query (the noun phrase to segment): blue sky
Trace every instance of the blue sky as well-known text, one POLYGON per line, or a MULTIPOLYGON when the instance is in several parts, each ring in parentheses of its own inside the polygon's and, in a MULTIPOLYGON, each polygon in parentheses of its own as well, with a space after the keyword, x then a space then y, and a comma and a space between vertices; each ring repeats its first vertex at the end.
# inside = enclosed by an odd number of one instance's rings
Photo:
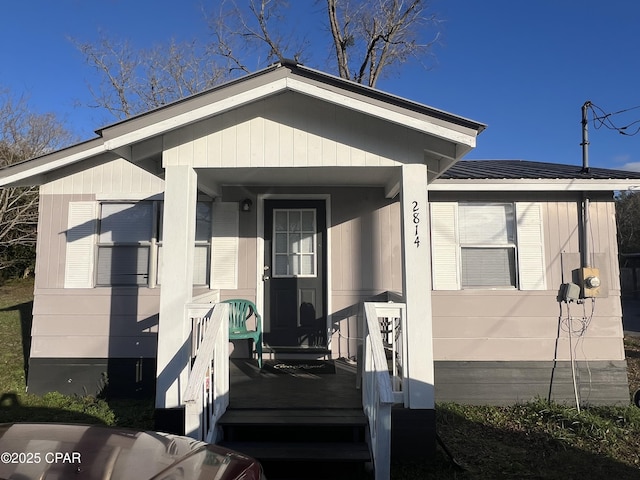
MULTIPOLYGON (((636 51, 640 38, 640 3, 633 0, 432 0, 432 9, 441 19, 440 38, 430 70, 412 66, 380 81, 377 88, 488 124, 488 129, 479 136, 477 148, 465 157, 469 159, 519 159, 574 164, 581 163, 580 108, 587 99, 610 113, 640 105, 640 56, 636 51)), ((206 41, 208 33, 202 12, 202 0, 28 0, 23 2, 5 2, 2 9, 4 20, 0 34, 0 87, 8 88, 14 95, 25 95, 34 112, 56 112, 83 139, 92 138, 94 130, 111 122, 105 114, 87 106, 91 101, 87 84, 96 81, 95 75, 69 40, 69 36, 85 41, 95 40, 100 30, 113 37, 130 39, 136 47, 148 47, 171 39, 206 41)), ((590 123, 590 162, 592 166, 640 170, 640 136, 626 136, 604 128, 596 129, 590 123)), ((621 125, 640 119, 640 108, 611 118, 621 125)), ((300 16, 297 22, 313 33, 312 17, 300 16)), ((313 8, 314 0, 291 0, 298 10, 306 3, 313 8)))

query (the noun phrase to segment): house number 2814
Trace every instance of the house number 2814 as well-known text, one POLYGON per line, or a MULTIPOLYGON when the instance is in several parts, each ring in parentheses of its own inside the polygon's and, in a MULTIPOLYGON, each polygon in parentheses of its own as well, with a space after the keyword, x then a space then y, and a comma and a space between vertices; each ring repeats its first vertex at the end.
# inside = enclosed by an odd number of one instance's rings
POLYGON ((415 226, 415 234, 414 243, 418 248, 420 245, 419 229, 420 217, 420 210, 419 205, 417 201, 412 201, 413 209, 412 207, 413 222, 415 226))

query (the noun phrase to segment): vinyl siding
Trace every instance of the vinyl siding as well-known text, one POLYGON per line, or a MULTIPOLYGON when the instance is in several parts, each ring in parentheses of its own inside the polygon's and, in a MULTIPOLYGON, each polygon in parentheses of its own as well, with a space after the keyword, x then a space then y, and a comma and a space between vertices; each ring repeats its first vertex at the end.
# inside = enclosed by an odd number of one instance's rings
POLYGON ((397 166, 403 162, 423 161, 421 153, 429 139, 425 134, 374 118, 358 112, 292 92, 288 92, 234 109, 193 125, 165 134, 163 161, 165 165, 191 165, 195 167, 261 167, 365 166, 397 166))
MULTIPOLYGON (((557 298, 561 283, 577 282, 576 273, 580 266, 580 208, 581 196, 556 194, 552 197, 506 193, 500 195, 470 194, 462 197, 466 200, 489 201, 531 201, 539 203, 542 208, 547 285, 545 290, 533 291, 503 290, 481 290, 433 291, 434 357, 439 361, 516 361, 570 360, 569 334, 562 328, 558 336, 558 320, 567 316, 588 318, 591 314, 591 299, 583 305, 559 303, 557 298)), ((619 271, 617 264, 616 234, 613 203, 610 197, 601 194, 590 202, 591 230, 594 265, 599 268, 603 282, 602 296, 595 300, 594 315, 583 338, 573 335, 572 346, 578 344, 577 353, 578 359, 584 361, 624 360, 623 335, 621 317, 619 271)), ((438 194, 432 194, 432 201, 450 200, 453 195, 438 194)))
POLYGON ((143 288, 105 288, 65 289, 65 273, 69 204, 73 202, 94 202, 101 196, 138 200, 161 193, 165 182, 125 160, 118 159, 44 184, 40 190, 39 216, 33 315, 31 357, 36 358, 99 358, 154 357, 156 349, 156 332, 160 290, 143 288))

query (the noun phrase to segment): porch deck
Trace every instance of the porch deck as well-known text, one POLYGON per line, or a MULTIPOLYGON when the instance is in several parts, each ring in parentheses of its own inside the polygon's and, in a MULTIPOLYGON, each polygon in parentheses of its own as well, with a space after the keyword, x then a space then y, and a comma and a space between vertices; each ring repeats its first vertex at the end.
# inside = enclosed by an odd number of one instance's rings
POLYGON ((362 391, 356 388, 356 366, 340 360, 332 362, 335 367, 335 374, 295 373, 271 373, 264 368, 260 370, 255 361, 247 359, 230 359, 230 395, 229 410, 240 409, 356 409, 362 410, 362 391))

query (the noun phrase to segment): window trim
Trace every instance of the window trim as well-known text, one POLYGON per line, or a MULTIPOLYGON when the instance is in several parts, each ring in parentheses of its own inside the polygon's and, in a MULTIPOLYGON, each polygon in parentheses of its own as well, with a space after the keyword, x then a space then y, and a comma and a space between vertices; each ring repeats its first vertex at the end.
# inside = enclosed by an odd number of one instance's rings
MULTIPOLYGON (((511 291, 526 291, 547 290, 546 280, 548 265, 545 251, 544 202, 517 202, 495 202, 499 203, 513 203, 515 207, 515 232, 516 250, 517 288, 496 288, 496 290, 511 291)), ((451 201, 436 201, 430 203, 431 235, 431 253, 432 287, 433 291, 461 291, 461 258, 458 211, 459 202, 451 201)), ((477 288, 476 291, 491 291, 491 288, 477 288)))
MULTIPOLYGON (((506 243, 464 243, 460 238, 458 243, 459 255, 459 266, 460 290, 519 290, 518 243, 516 206, 514 202, 472 202, 466 201, 458 203, 458 210, 461 206, 468 207, 505 206, 511 206, 512 214, 512 218, 505 221, 513 223, 509 226, 506 222, 507 239, 506 243), (477 285, 464 285, 464 277, 465 279, 464 271, 463 250, 470 250, 473 249, 480 249, 513 250, 514 270, 509 276, 513 278, 513 284, 509 285, 489 285, 485 286, 477 285), (510 241, 508 232, 511 226, 513 240, 510 241)), ((458 228, 460 233, 463 227, 459 219, 458 228)))

